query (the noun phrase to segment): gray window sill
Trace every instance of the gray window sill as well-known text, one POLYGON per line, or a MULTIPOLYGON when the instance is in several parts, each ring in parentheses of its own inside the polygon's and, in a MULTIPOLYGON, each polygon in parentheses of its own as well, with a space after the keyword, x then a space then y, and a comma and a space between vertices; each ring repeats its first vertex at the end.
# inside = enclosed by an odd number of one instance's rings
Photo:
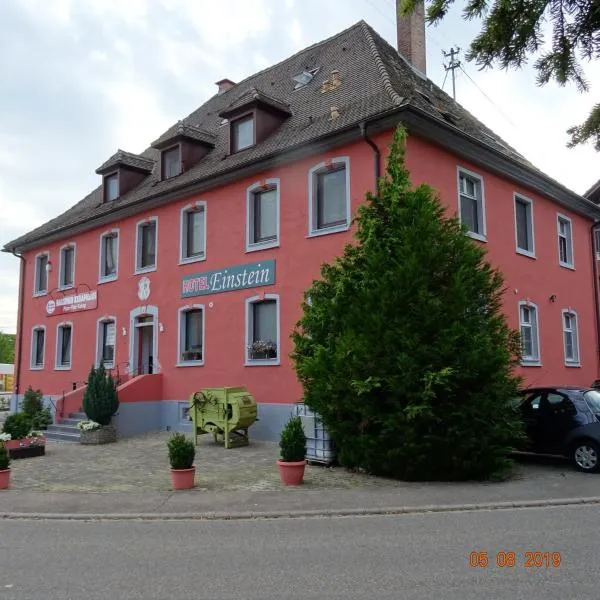
POLYGON ((258 251, 268 249, 279 247, 279 240, 271 240, 273 241, 262 242, 264 243, 258 242, 246 245, 246 253, 258 251))
POLYGON ((180 257, 179 263, 177 264, 182 265, 189 264, 206 261, 206 254, 205 252, 200 256, 190 257, 188 258, 180 257))
POLYGON ((245 360, 244 366, 248 367, 263 366, 280 366, 280 358, 275 359, 267 359, 245 360))
POLYGON ((67 365, 60 366, 58 365, 54 367, 55 372, 56 371, 67 371, 72 369, 71 365, 65 366, 67 365))
POLYGON ((48 291, 46 290, 42 291, 38 291, 33 293, 33 296, 34 298, 41 297, 48 295, 48 291))
POLYGON ((538 360, 521 360, 520 364, 524 367, 541 367, 542 363, 538 360))
POLYGON ((204 360, 199 360, 197 361, 181 361, 177 362, 175 366, 179 368, 180 367, 193 367, 204 366, 204 360))
POLYGON ((30 370, 33 371, 40 371, 44 369, 44 365, 40 365, 36 366, 30 365, 30 370))
POLYGON ((573 263, 566 263, 559 261, 559 265, 564 268, 575 271, 575 267, 573 263))
POLYGON ((487 236, 474 232, 468 231, 467 230, 466 235, 478 241, 484 242, 488 242, 487 236))
POLYGON ((565 367, 570 368, 581 368, 581 363, 579 362, 565 362, 565 367))
POLYGON ((533 252, 519 248, 516 248, 516 253, 529 258, 536 259, 537 259, 535 252, 533 252))
POLYGON ((321 229, 317 229, 310 232, 306 237, 309 238, 332 234, 337 233, 348 231, 350 228, 350 223, 346 223, 348 224, 338 226, 330 227, 326 227, 321 229))
POLYGON ((157 269, 156 265, 137 269, 134 271, 134 275, 137 275, 144 274, 156 271, 157 269))
POLYGON ((98 286, 99 285, 106 283, 109 283, 117 280, 119 276, 115 275, 113 276, 109 276, 100 278, 98 282, 98 286))
POLYGON ((68 284, 70 285, 60 286, 58 288, 59 291, 63 291, 67 290, 74 289, 74 284, 68 284))

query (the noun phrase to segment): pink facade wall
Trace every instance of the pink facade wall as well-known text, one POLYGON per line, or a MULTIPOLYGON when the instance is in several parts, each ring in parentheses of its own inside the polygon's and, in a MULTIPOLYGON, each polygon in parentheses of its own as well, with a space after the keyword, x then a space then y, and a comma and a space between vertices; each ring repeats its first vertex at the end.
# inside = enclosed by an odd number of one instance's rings
MULTIPOLYGON (((291 350, 290 332, 299 317, 302 293, 319 274, 320 263, 332 260, 352 238, 351 231, 308 238, 308 170, 325 159, 342 156, 350 157, 352 214, 368 190, 373 188, 373 151, 362 141, 343 148, 322 154, 150 211, 26 253, 21 393, 29 384, 49 395, 71 390, 71 381, 84 381, 95 358, 97 322, 102 316, 116 316, 117 334, 115 361, 122 372, 129 359, 130 311, 145 304, 156 306, 163 331, 158 334, 158 359, 161 367, 163 400, 184 399, 199 388, 245 385, 260 403, 289 403, 301 400, 301 391, 288 357, 291 350), (49 250, 53 266, 49 281, 50 290, 58 285, 59 247, 71 241, 76 242, 75 283, 98 290, 98 309, 64 316, 46 316, 45 306, 49 296, 33 298, 34 258, 38 252, 49 250), (279 294, 281 315, 280 366, 244 366, 245 298, 264 293, 279 294), (266 259, 276 259, 276 283, 269 286, 184 299, 178 295, 182 276, 266 259), (245 252, 246 218, 246 188, 256 182, 270 177, 280 178, 280 247, 250 253, 245 252), (192 367, 177 367, 178 308, 194 303, 205 304, 205 365, 192 367), (194 200, 206 200, 207 238, 205 261, 179 266, 180 209, 194 200), (146 217, 158 217, 158 249, 157 270, 146 275, 151 281, 151 295, 145 303, 137 297, 139 275, 134 275, 136 224, 146 217), (118 281, 99 284, 99 235, 115 227, 120 231, 118 281), (63 321, 73 322, 73 347, 72 368, 68 371, 55 371, 56 326, 63 321), (46 325, 45 369, 30 371, 31 331, 35 325, 46 325)), ((594 316, 592 264, 589 231, 591 222, 560 207, 546 199, 488 173, 425 141, 410 137, 407 159, 414 183, 427 182, 437 189, 452 214, 457 210, 457 165, 484 176, 489 257, 507 277, 506 310, 511 326, 518 326, 518 301, 528 299, 539 306, 541 366, 520 369, 529 384, 589 384, 597 377, 596 333, 594 316), (513 197, 515 190, 534 200, 536 260, 516 254, 513 197), (564 364, 561 319, 561 308, 574 307, 579 315, 581 368, 567 368, 564 364), (573 221, 575 270, 561 268, 558 263, 556 212, 568 215, 573 221), (556 294, 554 304, 548 299, 556 294)), ((374 138, 382 149, 388 144, 391 132, 374 138)))

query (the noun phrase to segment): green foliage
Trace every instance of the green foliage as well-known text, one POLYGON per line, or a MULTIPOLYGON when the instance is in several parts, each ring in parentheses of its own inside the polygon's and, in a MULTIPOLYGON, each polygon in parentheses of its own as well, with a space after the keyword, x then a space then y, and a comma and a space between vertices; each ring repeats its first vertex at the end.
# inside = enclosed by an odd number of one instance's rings
POLYGON ((36 414, 41 413, 44 407, 42 401, 43 395, 41 390, 34 390, 30 385, 24 395, 21 407, 22 412, 26 414, 31 420, 36 414))
POLYGON ((47 429, 48 425, 53 424, 53 418, 51 410, 48 406, 39 412, 33 417, 31 421, 32 425, 32 429, 37 430, 43 430, 47 429))
POLYGON ((8 415, 4 423, 3 432, 11 435, 12 440, 20 439, 27 437, 32 428, 32 424, 29 416, 22 412, 8 415))
POLYGON ((10 364, 14 364, 15 355, 14 357, 15 338, 15 334, 6 334, 0 331, 0 363, 10 364))
POLYGON ((285 462, 297 462, 305 460, 306 454, 306 439, 301 420, 298 416, 291 418, 284 427, 281 433, 279 445, 281 450, 281 460, 285 462))
MULTIPOLYGON (((589 0, 467 0, 463 10, 463 19, 470 21, 474 19, 481 20, 481 30, 471 43, 465 58, 470 61, 474 60, 479 67, 486 68, 496 65, 503 69, 522 67, 530 57, 537 57, 534 66, 537 72, 537 83, 542 86, 552 80, 563 86, 572 80, 580 91, 588 91, 589 87, 580 64, 581 59, 592 60, 600 57, 600 13, 597 2, 589 0), (552 33, 547 43, 543 31, 546 22, 551 25, 552 33)), ((568 130, 571 137, 569 148, 593 139, 596 150, 600 150, 600 105, 596 105, 585 122, 568 130)), ((456 0, 428 0, 427 19, 429 23, 437 24, 445 17, 456 0)), ((415 9, 420 0, 402 0, 401 11, 404 15, 415 9)))
POLYGON ((304 391, 304 403, 320 415, 339 451, 339 461, 346 466, 400 479, 485 479, 505 470, 511 464, 507 456, 521 433, 520 420, 505 400, 516 396, 519 380, 511 374, 519 355, 519 336, 508 328, 502 310, 503 276, 484 260, 485 250, 466 235, 456 218, 446 218, 443 207, 431 188, 424 184, 413 190, 404 164, 405 134, 400 127, 395 135, 387 167, 387 177, 379 180, 377 197, 368 193, 366 203, 358 209, 356 244, 346 246, 342 257, 321 269, 322 280, 315 281, 306 294, 312 301, 303 303, 303 315, 292 335, 294 344, 292 358, 304 391))
POLYGON ((112 417, 118 409, 119 404, 116 384, 111 374, 107 374, 102 364, 99 368, 92 367, 88 376, 87 387, 84 393, 83 402, 83 409, 89 419, 105 426, 109 424, 112 417))
POLYGON ((193 441, 186 438, 185 434, 176 433, 167 441, 169 460, 172 469, 178 470, 181 469, 188 469, 193 466, 195 455, 195 447, 193 441))
POLYGON ((0 441, 0 470, 5 470, 9 468, 11 460, 7 449, 5 445, 0 441))

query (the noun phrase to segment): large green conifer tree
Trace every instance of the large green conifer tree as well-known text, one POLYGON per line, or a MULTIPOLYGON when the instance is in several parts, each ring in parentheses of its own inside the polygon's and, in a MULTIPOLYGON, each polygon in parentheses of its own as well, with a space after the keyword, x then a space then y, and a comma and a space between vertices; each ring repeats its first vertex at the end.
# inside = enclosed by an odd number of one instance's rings
POLYGON ((434 190, 424 184, 413 190, 404 162, 405 132, 399 127, 393 141, 385 178, 380 179, 377 196, 368 193, 366 203, 358 209, 356 244, 346 246, 343 256, 321 270, 322 278, 308 290, 303 315, 292 336, 295 346, 292 355, 307 405, 319 413, 337 445, 341 463, 349 467, 361 467, 372 473, 407 479, 453 479, 486 478, 504 471, 509 464, 507 454, 520 434, 520 422, 510 403, 516 392, 519 380, 511 373, 519 352, 517 334, 509 329, 502 311, 503 276, 486 262, 483 248, 465 235, 456 218, 447 218, 434 190))

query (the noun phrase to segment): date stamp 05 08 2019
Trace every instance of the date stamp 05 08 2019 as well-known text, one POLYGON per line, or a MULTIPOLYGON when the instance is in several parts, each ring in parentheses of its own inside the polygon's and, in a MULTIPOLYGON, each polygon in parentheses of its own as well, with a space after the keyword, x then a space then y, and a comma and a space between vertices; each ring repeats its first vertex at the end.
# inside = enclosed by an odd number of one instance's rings
POLYGON ((561 552, 527 551, 523 553, 517 553, 513 551, 500 551, 495 553, 489 553, 486 551, 472 551, 469 556, 469 566, 475 568, 486 568, 494 564, 501 568, 511 568, 515 567, 532 568, 558 568, 561 564, 561 552))

